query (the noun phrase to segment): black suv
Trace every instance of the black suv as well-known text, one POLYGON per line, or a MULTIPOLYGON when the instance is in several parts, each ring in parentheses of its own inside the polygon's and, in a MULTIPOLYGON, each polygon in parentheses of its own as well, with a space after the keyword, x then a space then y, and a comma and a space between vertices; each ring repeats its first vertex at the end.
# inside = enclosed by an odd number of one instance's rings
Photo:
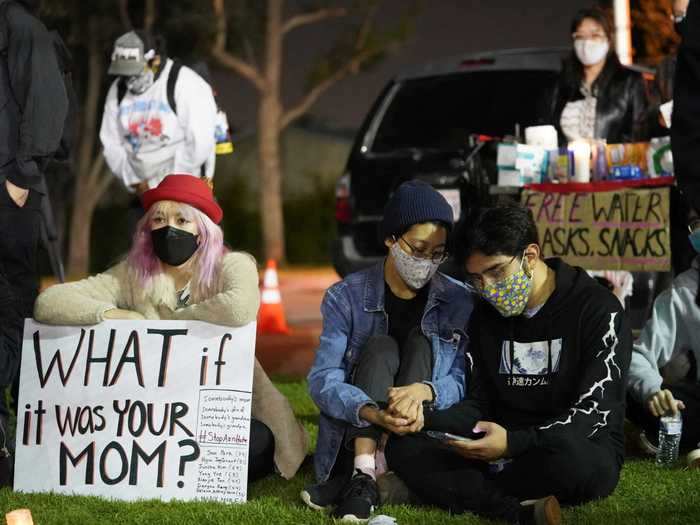
POLYGON ((423 179, 445 194, 458 215, 463 215, 469 206, 491 202, 496 179, 496 144, 488 141, 490 137, 518 136, 525 127, 536 123, 538 102, 557 77, 567 48, 509 50, 472 54, 429 64, 401 74, 387 85, 373 106, 362 126, 351 151, 345 172, 336 185, 336 217, 339 235, 332 245, 332 258, 336 271, 342 276, 378 261, 387 250, 377 232, 384 205, 396 187, 406 180, 423 179))

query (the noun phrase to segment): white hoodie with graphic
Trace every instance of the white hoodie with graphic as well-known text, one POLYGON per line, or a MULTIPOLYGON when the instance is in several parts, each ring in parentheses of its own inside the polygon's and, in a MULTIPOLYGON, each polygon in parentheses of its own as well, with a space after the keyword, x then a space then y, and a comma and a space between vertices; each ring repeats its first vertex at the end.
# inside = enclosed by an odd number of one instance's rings
POLYGON ((149 188, 155 187, 169 172, 190 173, 196 176, 204 175, 209 178, 213 177, 215 162, 215 132, 217 108, 210 85, 192 70, 184 66, 180 69, 174 92, 177 114, 170 107, 167 97, 167 81, 173 62, 169 58, 160 75, 150 88, 143 93, 136 95, 127 90, 122 101, 118 104, 118 79, 112 83, 106 99, 100 135, 106 161, 112 172, 132 191, 132 186, 146 181, 149 188))

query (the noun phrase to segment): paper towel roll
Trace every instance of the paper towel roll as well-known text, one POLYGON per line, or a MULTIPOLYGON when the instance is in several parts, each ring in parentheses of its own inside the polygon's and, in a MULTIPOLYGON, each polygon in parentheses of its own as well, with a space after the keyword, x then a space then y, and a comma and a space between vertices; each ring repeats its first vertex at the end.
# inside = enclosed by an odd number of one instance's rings
POLYGON ((558 149, 558 136, 555 127, 551 125, 545 125, 541 126, 537 126, 527 127, 525 130, 526 145, 540 146, 548 150, 553 150, 558 149))

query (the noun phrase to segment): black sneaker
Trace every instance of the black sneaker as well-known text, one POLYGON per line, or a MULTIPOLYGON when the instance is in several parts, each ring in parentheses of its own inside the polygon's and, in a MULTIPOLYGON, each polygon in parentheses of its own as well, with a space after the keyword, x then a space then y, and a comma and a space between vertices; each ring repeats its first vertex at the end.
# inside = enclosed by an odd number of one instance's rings
POLYGON ((349 475, 332 477, 323 483, 308 485, 301 491, 300 496, 306 505, 313 510, 322 511, 337 503, 338 498, 342 490, 349 480, 349 475))
POLYGON ((355 474, 345 486, 340 496, 339 503, 334 512, 333 516, 343 521, 354 522, 358 523, 367 521, 374 510, 379 504, 379 492, 377 483, 372 477, 357 469, 355 474))
POLYGON ((559 503, 556 497, 552 496, 548 496, 543 498, 521 502, 521 507, 518 525, 561 525, 561 511, 559 503))

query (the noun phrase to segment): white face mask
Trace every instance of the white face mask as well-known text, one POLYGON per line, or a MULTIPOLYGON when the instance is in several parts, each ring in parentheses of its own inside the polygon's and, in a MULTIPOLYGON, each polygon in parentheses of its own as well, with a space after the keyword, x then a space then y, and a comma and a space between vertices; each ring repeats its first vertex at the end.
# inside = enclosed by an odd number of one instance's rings
POLYGON ((400 276, 407 286, 414 290, 418 290, 424 287, 432 278, 438 269, 440 263, 434 263, 429 259, 421 259, 406 253, 400 246, 397 241, 391 246, 390 251, 394 261, 395 266, 400 276))
POLYGON ((586 66, 594 65, 604 60, 609 52, 609 45, 608 41, 600 41, 589 39, 579 39, 574 41, 574 50, 576 55, 582 64, 586 66))
POLYGON ((154 82, 154 72, 150 69, 148 69, 140 74, 129 77, 126 81, 127 90, 134 94, 142 94, 152 86, 154 82))

